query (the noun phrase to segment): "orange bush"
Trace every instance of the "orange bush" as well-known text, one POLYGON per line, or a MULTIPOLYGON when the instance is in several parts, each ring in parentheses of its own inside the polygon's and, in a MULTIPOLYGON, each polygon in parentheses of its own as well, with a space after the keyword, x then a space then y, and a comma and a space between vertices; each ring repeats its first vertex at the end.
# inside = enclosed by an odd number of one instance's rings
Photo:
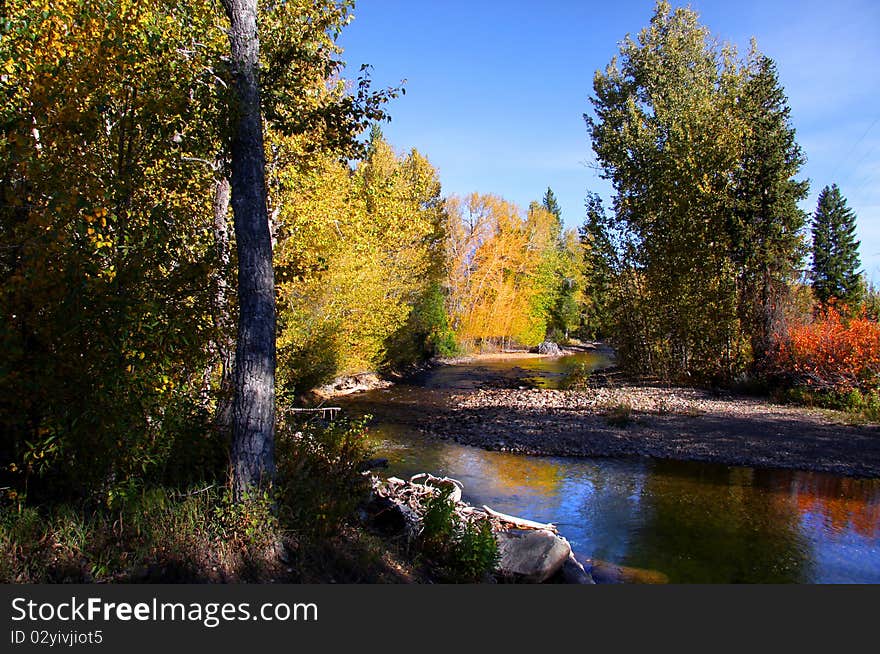
POLYGON ((880 389, 880 324, 863 314, 852 318, 845 318, 833 305, 826 309, 810 324, 792 327, 786 337, 778 344, 772 359, 772 366, 778 374, 799 385, 805 385, 820 390, 846 392, 856 389, 867 391, 880 389))

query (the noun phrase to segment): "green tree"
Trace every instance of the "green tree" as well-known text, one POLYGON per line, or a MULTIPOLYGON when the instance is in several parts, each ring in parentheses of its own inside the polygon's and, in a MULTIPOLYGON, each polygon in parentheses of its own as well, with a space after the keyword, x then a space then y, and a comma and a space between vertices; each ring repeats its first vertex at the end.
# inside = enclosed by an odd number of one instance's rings
POLYGON ((561 232, 562 218, 562 213, 556 197, 551 188, 548 187, 542 199, 542 205, 544 209, 555 216, 560 225, 560 230, 561 232))
POLYGON ((585 305, 583 311, 583 329, 590 338, 601 338, 609 336, 612 330, 610 315, 612 298, 611 293, 615 283, 615 271, 619 268, 617 260, 617 251, 613 245, 609 231, 610 223, 600 196, 588 191, 586 201, 586 218, 579 229, 584 285, 585 305))
POLYGON ((856 215, 848 205, 837 184, 824 187, 819 196, 817 208, 813 218, 812 231, 812 276, 814 292, 818 301, 824 305, 833 298, 854 308, 862 301, 863 285, 858 271, 860 264, 858 250, 860 243, 856 238, 856 215))
POLYGON ((806 159, 795 139, 795 131, 790 124, 790 110, 773 61, 759 53, 753 41, 743 85, 735 107, 744 126, 742 153, 735 172, 734 207, 731 225, 731 242, 737 273, 739 316, 744 328, 750 335, 752 354, 758 364, 765 355, 781 325, 784 307, 788 304, 790 284, 795 280, 805 253, 803 231, 807 216, 797 205, 808 194, 809 182, 793 180, 806 159))
POLYGON ((739 73, 730 49, 718 46, 690 8, 672 11, 667 2, 659 2, 649 25, 634 39, 628 36, 605 72, 597 72, 594 81, 593 116, 586 116, 595 154, 615 189, 613 231, 627 238, 621 243, 627 293, 638 288, 640 320, 626 322, 629 330, 641 325, 640 334, 626 334, 626 344, 640 344, 637 351, 620 350, 622 360, 662 375, 689 373, 704 375, 729 374, 741 365, 741 336, 737 314, 735 277, 726 226, 731 214, 729 199, 743 128, 732 116, 739 73))

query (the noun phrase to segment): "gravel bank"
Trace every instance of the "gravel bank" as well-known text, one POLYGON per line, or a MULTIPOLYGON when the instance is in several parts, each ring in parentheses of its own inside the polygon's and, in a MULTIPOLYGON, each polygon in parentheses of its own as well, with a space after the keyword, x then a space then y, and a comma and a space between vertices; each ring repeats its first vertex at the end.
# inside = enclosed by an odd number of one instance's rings
POLYGON ((826 413, 799 407, 777 405, 750 397, 717 396, 697 389, 644 386, 597 387, 582 391, 483 388, 470 393, 452 394, 417 426, 424 434, 489 449, 539 455, 584 456, 646 456, 668 459, 710 461, 724 464, 823 471, 846 476, 880 477, 880 426, 854 426, 830 419, 826 413))

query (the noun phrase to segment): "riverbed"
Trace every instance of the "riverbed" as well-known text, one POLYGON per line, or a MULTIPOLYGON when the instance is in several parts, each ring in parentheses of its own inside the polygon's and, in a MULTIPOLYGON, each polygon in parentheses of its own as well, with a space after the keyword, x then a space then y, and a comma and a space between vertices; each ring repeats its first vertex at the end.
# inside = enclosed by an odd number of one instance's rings
POLYGON ((477 448, 437 436, 434 417, 447 412, 450 398, 507 389, 556 388, 572 365, 585 363, 596 368, 608 362, 600 353, 557 358, 479 360, 432 368, 403 383, 338 400, 348 415, 372 414, 371 437, 378 456, 390 460, 385 474, 403 477, 422 471, 455 477, 464 483, 466 501, 541 522, 554 522, 579 556, 640 571, 643 580, 679 583, 880 583, 880 480, 810 471, 671 460, 645 456, 584 457, 536 456, 477 448))

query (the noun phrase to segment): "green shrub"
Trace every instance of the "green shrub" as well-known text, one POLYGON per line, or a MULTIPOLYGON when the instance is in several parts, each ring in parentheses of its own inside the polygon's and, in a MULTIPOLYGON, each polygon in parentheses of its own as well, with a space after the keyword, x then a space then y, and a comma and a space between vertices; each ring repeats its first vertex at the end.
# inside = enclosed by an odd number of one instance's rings
POLYGON ((500 557, 496 539, 490 523, 486 520, 482 520, 477 524, 471 522, 465 523, 458 535, 452 558, 450 580, 459 583, 474 583, 482 581, 485 577, 497 568, 500 557))
POLYGON ((589 386, 591 375, 591 367, 584 362, 578 362, 567 372, 562 381, 561 388, 568 390, 583 390, 589 386))
POLYGON ((321 539, 336 533, 340 525, 348 519, 369 491, 370 481, 361 473, 360 464, 370 456, 372 449, 367 440, 366 425, 367 418, 354 422, 342 418, 325 425, 320 421, 299 421, 289 419, 279 427, 276 437, 277 468, 276 493, 279 515, 284 524, 306 538, 321 539))
POLYGON ((422 519, 421 548, 432 561, 436 572, 443 581, 455 583, 476 583, 484 580, 497 566, 499 558, 497 543, 490 523, 486 520, 470 521, 460 519, 455 510, 455 504, 450 495, 451 489, 444 488, 429 498, 425 503, 422 519))
POLYGON ((445 486, 425 501, 423 509, 421 538, 423 550, 432 555, 446 556, 450 544, 453 539, 459 521, 455 512, 455 504, 450 497, 451 489, 445 486))

